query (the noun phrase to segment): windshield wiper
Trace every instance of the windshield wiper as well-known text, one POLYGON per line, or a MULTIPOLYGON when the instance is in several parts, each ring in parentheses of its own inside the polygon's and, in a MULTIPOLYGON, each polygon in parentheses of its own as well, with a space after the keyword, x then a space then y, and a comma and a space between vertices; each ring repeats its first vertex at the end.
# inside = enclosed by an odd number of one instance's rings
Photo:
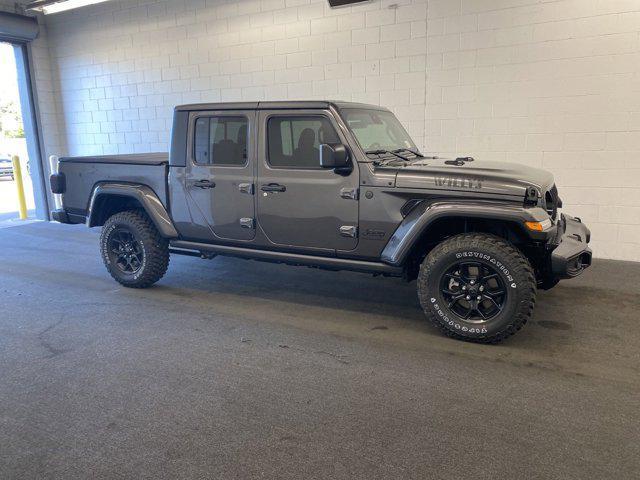
POLYGON ((408 158, 404 156, 399 154, 398 151, 392 151, 381 149, 377 149, 375 150, 371 150, 365 151, 365 154, 372 154, 376 155, 385 154, 389 154, 397 157, 403 160, 408 162, 409 160, 408 158))
POLYGON ((406 148, 401 148, 394 150, 390 153, 392 153, 396 154, 402 152, 409 152, 417 157, 421 158, 425 158, 419 151, 406 148))
POLYGON ((410 149, 402 148, 400 149, 394 150, 394 152, 406 151, 410 152, 415 155, 419 158, 428 159, 440 159, 440 157, 436 156, 426 156, 420 153, 419 151, 410 149))

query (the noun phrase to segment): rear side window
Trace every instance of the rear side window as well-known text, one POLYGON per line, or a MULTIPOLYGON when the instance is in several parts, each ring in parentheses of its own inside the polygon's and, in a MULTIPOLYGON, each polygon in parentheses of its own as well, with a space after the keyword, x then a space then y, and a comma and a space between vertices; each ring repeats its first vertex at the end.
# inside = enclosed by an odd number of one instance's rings
POLYGON ((269 119, 267 128, 268 140, 268 161, 271 166, 282 168, 320 168, 319 161, 319 145, 326 143, 339 143, 339 137, 328 119, 322 116, 276 116, 269 119))
POLYGON ((196 163, 203 164, 229 166, 245 166, 247 158, 248 124, 247 118, 240 116, 213 116, 211 117, 199 117, 196 121, 194 143, 194 158, 196 163))

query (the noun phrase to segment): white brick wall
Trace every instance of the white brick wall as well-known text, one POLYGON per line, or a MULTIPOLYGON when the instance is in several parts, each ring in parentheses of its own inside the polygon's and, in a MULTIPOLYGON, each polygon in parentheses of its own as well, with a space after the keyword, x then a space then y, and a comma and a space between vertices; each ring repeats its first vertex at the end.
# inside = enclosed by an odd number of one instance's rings
POLYGON ((44 147, 43 153, 45 158, 67 150, 65 137, 61 128, 63 124, 60 120, 59 112, 57 108, 56 101, 58 94, 54 86, 54 73, 52 69, 47 30, 42 18, 39 17, 40 29, 39 37, 31 45, 31 52, 33 59, 33 69, 32 74, 35 80, 36 86, 37 104, 40 122, 41 122, 44 147))
POLYGON ((390 9, 391 2, 373 2, 351 7, 330 9, 326 0, 294 0, 172 1, 114 1, 46 18, 51 37, 51 55, 56 68, 59 93, 58 107, 69 154, 101 154, 166 150, 173 106, 183 103, 249 100, 310 99, 341 99, 385 104, 396 111, 416 140, 422 144, 424 133, 424 112, 426 32, 426 3, 419 0, 400 0, 390 9))
POLYGON ((545 168, 554 173, 567 212, 582 217, 592 230, 594 254, 599 257, 640 261, 640 0, 428 0, 426 142, 429 150, 444 154, 472 155, 477 158, 515 161, 545 168))
MULTIPOLYGON (((48 149, 73 154, 140 152, 166 150, 173 105, 181 103, 244 100, 333 98, 384 104, 395 111, 420 145, 430 153, 472 155, 480 159, 508 160, 546 168, 554 172, 567 211, 580 216, 592 227, 595 256, 640 261, 640 117, 640 0, 377 0, 346 8, 330 9, 325 0, 130 0, 113 1, 46 18, 56 102, 46 106, 47 115, 57 115, 58 122, 44 122, 48 149)), ((42 70, 49 70, 44 54, 42 70)))

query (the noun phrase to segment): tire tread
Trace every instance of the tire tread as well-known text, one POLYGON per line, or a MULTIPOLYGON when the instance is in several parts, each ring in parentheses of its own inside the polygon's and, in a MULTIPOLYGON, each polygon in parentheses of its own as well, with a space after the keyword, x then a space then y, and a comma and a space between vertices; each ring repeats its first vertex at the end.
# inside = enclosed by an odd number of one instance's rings
POLYGON ((147 263, 144 272, 139 278, 134 281, 127 281, 118 276, 109 265, 103 255, 103 261, 111 276, 119 283, 126 287, 133 288, 147 288, 161 279, 165 274, 169 265, 170 258, 167 239, 161 236, 158 230, 145 212, 138 210, 128 210, 114 214, 105 222, 101 239, 101 245, 104 240, 103 237, 104 233, 111 224, 121 222, 127 222, 132 224, 144 241, 146 246, 147 263))
POLYGON ((519 331, 527 322, 531 318, 535 304, 536 294, 536 280, 534 271, 530 263, 523 253, 512 244, 501 237, 495 235, 482 233, 466 233, 451 237, 438 245, 429 253, 421 264, 418 279, 418 294, 420 302, 426 315, 430 322, 446 335, 452 338, 477 343, 497 344, 519 331), (429 271, 438 258, 460 248, 473 248, 493 250, 499 248, 509 265, 523 273, 525 278, 526 299, 521 302, 513 319, 507 327, 492 335, 481 337, 468 337, 451 330, 438 320, 438 316, 428 307, 427 282, 429 271))

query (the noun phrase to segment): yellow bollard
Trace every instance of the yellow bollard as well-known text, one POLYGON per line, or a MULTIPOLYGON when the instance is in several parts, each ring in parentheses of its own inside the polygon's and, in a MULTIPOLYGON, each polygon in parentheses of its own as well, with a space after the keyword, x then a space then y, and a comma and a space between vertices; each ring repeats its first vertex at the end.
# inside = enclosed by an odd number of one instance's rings
POLYGON ((23 180, 21 170, 20 160, 18 156, 12 156, 13 168, 13 174, 16 184, 17 191, 18 197, 19 209, 19 213, 20 219, 24 220, 27 219, 27 211, 23 180))

